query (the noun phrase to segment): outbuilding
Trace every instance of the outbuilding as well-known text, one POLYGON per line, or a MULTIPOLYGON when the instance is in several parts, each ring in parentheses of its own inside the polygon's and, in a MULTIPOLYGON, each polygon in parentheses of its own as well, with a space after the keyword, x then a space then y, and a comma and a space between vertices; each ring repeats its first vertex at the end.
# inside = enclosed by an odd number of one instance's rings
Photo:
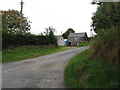
POLYGON ((57 42, 58 46, 65 46, 66 45, 63 37, 61 36, 63 35, 59 35, 55 37, 57 37, 57 42))
POLYGON ((77 46, 81 43, 88 41, 88 38, 86 32, 82 32, 84 33, 70 33, 68 36, 68 40, 69 46, 77 46))

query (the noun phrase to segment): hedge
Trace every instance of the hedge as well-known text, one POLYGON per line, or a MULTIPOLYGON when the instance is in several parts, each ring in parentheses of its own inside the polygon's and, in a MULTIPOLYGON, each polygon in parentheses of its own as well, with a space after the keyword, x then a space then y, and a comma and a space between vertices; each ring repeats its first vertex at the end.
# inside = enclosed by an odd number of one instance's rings
MULTIPOLYGON (((19 35, 21 34, 16 34, 2 33, 2 49, 5 49, 11 46, 15 46, 13 47, 24 45, 45 45, 52 44, 57 45, 55 41, 57 40, 52 40, 49 36, 37 35, 28 34, 22 35, 23 34, 19 35)), ((53 39, 55 39, 54 37, 53 39)))

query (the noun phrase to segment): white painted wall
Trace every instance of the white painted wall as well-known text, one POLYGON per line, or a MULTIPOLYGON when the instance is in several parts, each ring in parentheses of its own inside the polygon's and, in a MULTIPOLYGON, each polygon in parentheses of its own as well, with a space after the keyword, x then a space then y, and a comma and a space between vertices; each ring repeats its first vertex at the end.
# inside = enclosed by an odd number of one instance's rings
POLYGON ((58 37, 57 35, 57 40, 58 46, 65 46, 66 45, 63 37, 61 36, 63 35, 59 35, 58 37))

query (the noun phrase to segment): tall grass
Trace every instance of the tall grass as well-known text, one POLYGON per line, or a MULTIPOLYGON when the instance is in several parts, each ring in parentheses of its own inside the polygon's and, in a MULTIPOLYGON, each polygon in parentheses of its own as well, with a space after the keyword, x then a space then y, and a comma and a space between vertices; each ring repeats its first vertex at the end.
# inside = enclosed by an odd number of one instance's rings
POLYGON ((89 49, 90 53, 90 56, 93 57, 99 58, 103 59, 107 61, 111 64, 119 64, 119 61, 120 57, 119 59, 118 54, 120 51, 120 39, 119 37, 120 33, 120 29, 114 28, 106 30, 101 30, 101 32, 99 32, 97 36, 91 41, 90 46, 90 51, 89 49))

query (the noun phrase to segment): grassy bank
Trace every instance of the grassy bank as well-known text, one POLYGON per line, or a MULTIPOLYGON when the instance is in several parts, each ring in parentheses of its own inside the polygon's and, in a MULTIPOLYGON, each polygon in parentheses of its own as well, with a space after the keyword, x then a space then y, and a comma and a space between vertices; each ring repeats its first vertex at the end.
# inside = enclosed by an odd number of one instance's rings
POLYGON ((83 51, 84 52, 78 54, 70 60, 68 64, 65 69, 65 79, 64 81, 66 85, 70 88, 113 88, 120 87, 120 85, 118 81, 119 78, 120 80, 120 73, 118 71, 118 66, 116 66, 112 65, 112 66, 108 64, 103 60, 98 60, 90 58, 88 58, 88 50, 87 50, 83 51))
POLYGON ((118 56, 120 49, 120 39, 119 37, 120 33, 120 29, 116 28, 113 28, 109 29, 101 30, 97 35, 97 36, 92 39, 91 38, 90 47, 90 56, 96 58, 100 58, 106 60, 108 63, 113 64, 120 64, 119 58, 119 54, 118 56))
POLYGON ((2 56, 2 61, 3 63, 8 62, 17 61, 21 60, 35 57, 49 54, 58 52, 63 51, 68 49, 70 48, 64 47, 60 47, 56 48, 55 46, 51 45, 47 46, 23 46, 14 48, 10 48, 6 50, 3 51, 2 56))

